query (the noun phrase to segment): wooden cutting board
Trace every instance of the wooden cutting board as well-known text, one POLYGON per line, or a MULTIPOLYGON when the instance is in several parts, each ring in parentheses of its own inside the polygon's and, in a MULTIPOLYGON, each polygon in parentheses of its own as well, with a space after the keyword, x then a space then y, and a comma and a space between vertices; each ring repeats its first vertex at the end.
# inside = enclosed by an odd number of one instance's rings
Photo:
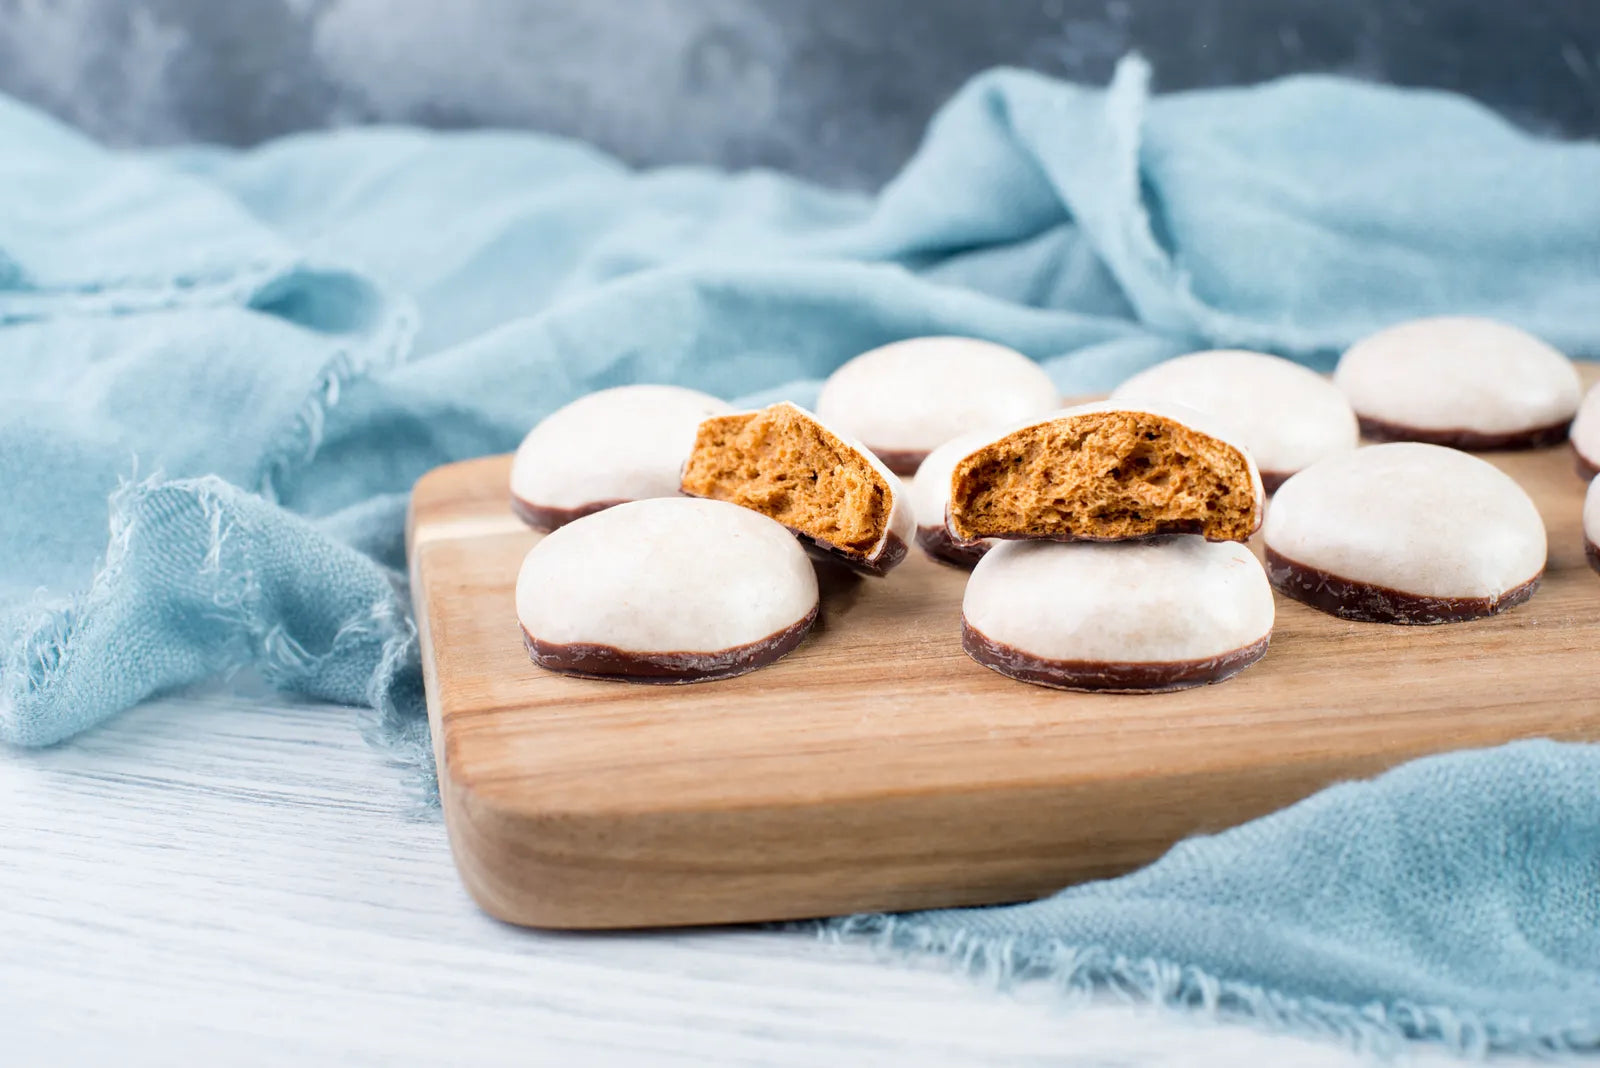
POLYGON ((1581 536, 1582 485, 1566 448, 1488 457, 1523 483, 1542 509, 1551 539, 1545 585, 1527 605, 1491 620, 1421 629, 1345 622, 1281 598, 1269 655, 1229 683, 1161 696, 1076 695, 1018 684, 972 663, 959 646, 959 609, 966 573, 931 563, 917 552, 885 580, 825 576, 820 624, 799 649, 777 665, 734 680, 683 686, 646 686, 560 677, 535 667, 525 654, 512 600, 519 563, 537 538, 508 513, 508 455, 453 464, 427 474, 414 489, 408 541, 430 716, 444 808, 454 856, 468 889, 487 912, 513 923, 566 929, 701 924, 1016 901, 1147 863, 1181 837, 1225 828, 1282 807, 1338 780, 1366 776, 1420 755, 1532 737, 1600 739, 1600 578, 1585 564, 1581 536))

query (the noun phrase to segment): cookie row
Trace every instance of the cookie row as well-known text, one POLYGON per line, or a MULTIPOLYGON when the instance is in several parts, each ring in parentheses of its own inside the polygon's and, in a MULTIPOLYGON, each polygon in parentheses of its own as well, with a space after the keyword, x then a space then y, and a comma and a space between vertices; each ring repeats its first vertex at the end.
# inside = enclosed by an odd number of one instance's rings
MULTIPOLYGON (((1268 493, 1315 461, 1357 447, 1359 425, 1377 440, 1410 440, 1465 447, 1528 447, 1560 440, 1570 431, 1579 469, 1587 479, 1600 473, 1600 387, 1579 402, 1579 381, 1570 360, 1530 335, 1491 320, 1436 317, 1380 331, 1350 348, 1331 381, 1279 357, 1234 350, 1203 352, 1166 361, 1125 381, 1111 396, 1119 402, 1178 402, 1226 419, 1258 464, 1268 493)), ((917 338, 878 348, 843 364, 825 383, 816 406, 820 418, 865 447, 896 475, 911 475, 935 449, 966 433, 1047 414, 1061 406, 1055 387, 1036 363, 1002 346, 967 338, 917 338)), ((535 427, 518 452, 512 502, 536 529, 549 529, 616 502, 677 493, 678 467, 701 419, 733 412, 725 402, 698 391, 669 386, 635 386, 601 391, 568 404, 535 427)))
MULTIPOLYGON (((879 577, 903 560, 913 531, 912 507, 898 479, 871 451, 794 404, 781 403, 753 412, 703 415, 716 401, 661 387, 627 387, 585 399, 582 422, 563 413, 529 435, 513 464, 513 505, 526 519, 567 521, 529 554, 518 582, 519 613, 530 653, 543 666, 573 673, 671 682, 724 677, 768 663, 797 643, 816 613, 816 587, 795 564, 800 543, 824 558, 879 577), (683 495, 605 507, 612 495, 647 485, 637 470, 624 479, 581 480, 551 476, 564 457, 582 467, 617 455, 615 440, 588 442, 597 422, 616 436, 654 439, 634 454, 641 465, 677 464, 685 435, 694 435, 675 486, 683 495), (795 535, 755 541, 750 523, 795 535), (592 499, 552 496, 553 489, 581 489, 592 499), (772 597, 751 596, 764 582, 772 586, 772 597)), ((1111 540, 1195 531, 1194 547, 1175 548, 1171 537, 1142 548, 1173 554, 1175 576, 1187 566, 1232 570, 1238 553, 1212 551, 1204 540, 1244 539, 1261 525, 1262 483, 1246 451, 1206 432, 1201 414, 1097 403, 1024 421, 976 449, 961 469, 954 537, 1111 540), (1110 452, 1127 460, 1102 472, 1110 452)), ((1086 617, 1129 621, 1118 642, 1145 657, 1061 661, 1043 652, 1063 639, 1066 616, 1040 612, 1041 642, 1020 638, 1016 626, 981 630, 967 618, 966 643, 976 659, 1005 671, 1008 657, 1032 657, 1031 682, 1052 674, 1055 685, 1155 689, 1211 680, 1243 664, 1233 647, 1211 650, 1216 634, 1193 609, 1215 600, 1191 582, 1173 588, 1199 602, 1171 605, 1117 595, 1086 617), (1164 618, 1165 647, 1139 630, 1141 616, 1164 618), (1174 620, 1192 624, 1186 636, 1174 635, 1174 620)), ((1045 566, 1072 590, 1081 584, 1075 562, 1045 566)), ((1256 575, 1269 629, 1272 599, 1254 558, 1242 555, 1256 575)), ((1114 595, 1115 564, 1084 571, 1104 576, 1099 587, 1114 595)), ((993 587, 1002 590, 1011 579, 993 565, 993 587)), ((1072 556, 1075 550, 1057 544, 1042 556, 1072 556)), ((1242 643, 1265 648, 1265 628, 1242 643)), ((653 476, 661 490, 670 485, 667 467, 653 476)), ((1146 582, 1146 588, 1169 600, 1162 582, 1146 582)))
MULTIPOLYGON (((1172 360, 1125 382, 1108 402, 1065 410, 1038 365, 999 345, 957 338, 912 339, 847 362, 822 389, 818 416, 788 404, 742 414, 704 393, 664 386, 620 387, 577 400, 531 431, 513 463, 512 506, 536 528, 588 527, 530 555, 519 585, 519 611, 534 659, 559 670, 670 681, 724 677, 770 662, 797 644, 816 613, 816 585, 799 545, 873 576, 888 572, 913 540, 934 558, 972 568, 986 555, 964 605, 964 643, 974 658, 1022 679, 1087 688, 1156 689, 1222 678, 1261 655, 1271 630, 1271 597, 1252 556, 1235 545, 1261 525, 1263 490, 1281 489, 1266 530, 1268 572, 1280 592, 1349 619, 1442 623, 1501 611, 1531 596, 1544 566, 1544 529, 1527 495, 1490 465, 1450 449, 1414 444, 1356 449, 1358 431, 1516 446, 1548 443, 1561 413, 1578 409, 1575 371, 1559 353, 1499 324, 1450 319, 1407 324, 1351 348, 1332 383, 1293 363, 1253 352, 1210 352, 1172 360), (1444 416, 1420 382, 1439 370, 1438 345, 1471 351, 1460 377, 1493 387, 1457 390, 1444 416), (1418 377, 1409 407, 1366 405, 1361 392, 1372 378, 1408 368, 1418 377), (573 520, 639 498, 663 498, 606 523, 573 520), (761 552, 723 554, 767 519, 761 552), (909 497, 891 468, 920 467, 909 497), (1520 367, 1521 393, 1504 389, 1510 366, 1520 367), (575 587, 550 581, 551 569, 577 576, 575 587), (774 595, 750 599, 745 588, 765 583, 774 595), (1170 620, 1195 623, 1181 641, 1170 620)), ((1600 392, 1594 393, 1572 429, 1582 466, 1588 425, 1600 437, 1600 392)))

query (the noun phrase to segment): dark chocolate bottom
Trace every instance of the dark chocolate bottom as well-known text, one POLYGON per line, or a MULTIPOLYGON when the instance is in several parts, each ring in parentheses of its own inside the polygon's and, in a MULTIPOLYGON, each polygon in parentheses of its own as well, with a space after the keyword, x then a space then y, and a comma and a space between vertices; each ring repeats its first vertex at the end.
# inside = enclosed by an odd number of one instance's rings
POLYGON ((1585 551, 1586 557, 1591 567, 1598 573, 1600 573, 1600 546, 1586 538, 1585 541, 1585 551))
POLYGON ((1163 662, 1120 662, 1050 659, 1037 657, 1017 648, 988 638, 962 620, 962 642, 964 650, 978 664, 1019 681, 1056 689, 1093 692, 1156 693, 1173 691, 1224 681, 1264 657, 1271 634, 1246 647, 1215 657, 1194 660, 1163 662))
POLYGON ((892 533, 888 535, 878 553, 871 558, 830 545, 800 531, 789 528, 813 556, 822 560, 840 564, 858 573, 872 577, 882 577, 905 559, 909 550, 905 541, 892 533))
POLYGON ((1531 579, 1495 597, 1475 598, 1445 598, 1417 595, 1382 586, 1349 580, 1300 564, 1281 555, 1268 546, 1265 553, 1265 566, 1271 585, 1283 595, 1340 618, 1356 621, 1408 625, 1431 625, 1469 621, 1497 614, 1524 603, 1537 591, 1543 571, 1531 579))
POLYGON ((1244 542, 1248 538, 1230 538, 1212 537, 1206 533, 1206 521, 1201 519, 1162 520, 1149 532, 1126 536, 1108 536, 1077 534, 1040 535, 1029 533, 998 532, 978 535, 979 539, 989 539, 997 541, 1048 541, 1066 543, 1107 543, 1160 540, 1182 535, 1192 535, 1204 537, 1207 541, 1225 543, 1233 541, 1244 542))
POLYGON ((1264 493, 1270 495, 1275 493, 1295 472, 1284 473, 1261 471, 1260 476, 1262 482, 1264 493))
POLYGON ((986 542, 963 543, 956 540, 944 525, 934 526, 918 526, 915 535, 916 543, 928 556, 937 561, 951 566, 971 570, 988 551, 990 547, 986 542))
POLYGON ((872 449, 873 454, 890 470, 898 476, 913 476, 929 453, 929 450, 880 450, 872 449))
POLYGON ((1358 420, 1361 436, 1377 442, 1411 441, 1440 445, 1467 451, 1523 450, 1553 446, 1567 440, 1571 419, 1551 425, 1507 433, 1491 433, 1459 428, 1447 429, 1431 429, 1412 427, 1360 416, 1358 420))
POLYGON ((611 499, 593 502, 574 508, 559 508, 536 505, 514 495, 510 499, 511 511, 536 531, 548 533, 582 517, 602 511, 630 501, 620 499, 611 499))
POLYGON ((1573 449, 1576 472, 1586 481, 1590 481, 1600 475, 1600 466, 1586 458, 1574 445, 1573 449))
POLYGON ((719 680, 739 676, 773 663, 797 647, 816 621, 818 609, 814 606, 807 616, 795 624, 758 641, 713 652, 634 652, 607 645, 584 643, 553 643, 540 641, 523 629, 525 645, 533 662, 548 670, 587 678, 657 684, 679 684, 719 680))

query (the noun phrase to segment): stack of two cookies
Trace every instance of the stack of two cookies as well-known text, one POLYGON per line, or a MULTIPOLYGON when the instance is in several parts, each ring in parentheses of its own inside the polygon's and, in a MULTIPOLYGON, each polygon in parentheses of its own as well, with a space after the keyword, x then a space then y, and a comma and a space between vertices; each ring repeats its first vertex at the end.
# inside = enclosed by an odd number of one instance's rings
POLYGON ((963 599, 963 646, 974 660, 1002 674, 1029 683, 1075 690, 1157 692, 1222 681, 1265 655, 1275 617, 1272 590, 1260 563, 1243 544, 1261 525, 1264 506, 1262 479, 1248 451, 1217 420, 1178 405, 1130 405, 1112 401, 1070 408, 993 433, 962 437, 934 452, 917 475, 918 540, 924 550, 956 564, 977 560, 963 599))

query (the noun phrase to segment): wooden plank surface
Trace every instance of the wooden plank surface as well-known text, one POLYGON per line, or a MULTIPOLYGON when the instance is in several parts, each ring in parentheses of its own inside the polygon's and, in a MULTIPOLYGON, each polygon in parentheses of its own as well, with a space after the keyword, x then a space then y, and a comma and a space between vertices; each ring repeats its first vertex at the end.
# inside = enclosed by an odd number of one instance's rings
POLYGON ((1585 565, 1580 534, 1582 488, 1566 448, 1490 456, 1534 495, 1550 529, 1550 559, 1544 586, 1529 604, 1498 618, 1445 627, 1407 628, 1345 622, 1282 599, 1268 657, 1228 683, 1169 695, 1077 695, 1021 685, 971 663, 959 646, 959 606, 965 575, 914 555, 885 580, 828 577, 817 632, 780 664, 738 679, 685 687, 647 687, 561 677, 532 666, 522 646, 511 596, 519 563, 536 539, 506 511, 508 456, 442 467, 419 482, 413 500, 410 555, 440 779, 454 856, 468 888, 485 909, 510 922, 558 928, 713 923, 1020 900, 1149 862, 1182 836, 1224 828, 1279 808, 1337 780, 1369 775, 1419 755, 1528 737, 1600 738, 1600 578, 1585 565))
MULTIPOLYGON (((1218 1024, 1209 1014, 1156 1011, 1108 992, 1065 1013, 1060 992, 1045 982, 999 990, 946 967, 904 967, 863 945, 750 927, 593 934, 523 930, 492 921, 469 901, 452 869, 443 826, 434 812, 418 813, 398 771, 360 737, 361 710, 285 699, 244 677, 149 702, 66 744, 41 750, 0 749, 0 1036, 4 1068, 225 1066, 379 1068, 526 1068, 531 1065, 813 1068, 818 1065, 1019 1068, 1231 1068, 1241 1065, 1362 1068, 1372 1060, 1335 1042, 1218 1024)), ((1413 1068, 1460 1068, 1459 1059, 1421 1047, 1403 1062, 1413 1068)), ((1496 1068, 1535 1065, 1532 1058, 1496 1058, 1496 1068)))

